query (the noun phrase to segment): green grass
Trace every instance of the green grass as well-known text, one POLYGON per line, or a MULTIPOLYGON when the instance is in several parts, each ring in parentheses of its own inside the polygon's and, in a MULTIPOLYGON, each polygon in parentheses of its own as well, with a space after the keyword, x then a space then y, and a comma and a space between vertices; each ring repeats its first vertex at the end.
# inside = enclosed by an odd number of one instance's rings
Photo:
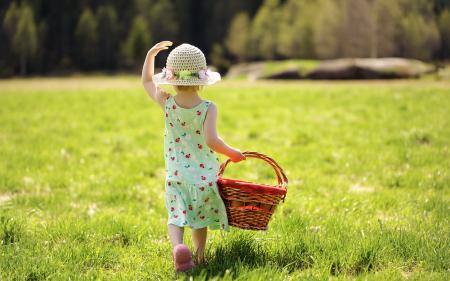
MULTIPOLYGON (((163 116, 160 109, 147 98, 136 77, 83 77, 0 81, 0 280, 172 280, 176 278, 200 280, 216 277, 220 280, 348 280, 448 280, 450 267, 450 161, 450 94, 448 82, 419 81, 325 82, 267 82, 225 81, 204 90, 203 96, 219 105, 219 133, 230 144, 244 150, 254 150, 273 156, 285 170, 290 180, 286 201, 277 210, 266 233, 234 229, 223 237, 219 232, 209 232, 207 259, 210 265, 176 277, 173 271, 170 246, 167 235, 164 201, 163 116)), ((271 170, 254 159, 230 166, 227 175, 263 182, 273 182, 271 170)), ((186 229, 185 241, 191 247, 190 230, 186 229)))

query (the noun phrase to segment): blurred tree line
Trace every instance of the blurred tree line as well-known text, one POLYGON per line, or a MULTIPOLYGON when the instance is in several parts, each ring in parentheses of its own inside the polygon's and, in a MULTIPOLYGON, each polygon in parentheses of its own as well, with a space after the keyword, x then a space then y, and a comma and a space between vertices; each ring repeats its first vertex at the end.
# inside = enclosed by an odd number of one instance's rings
MULTIPOLYGON (((398 56, 432 60, 448 59, 450 55, 450 1, 446 0, 219 0, 82 0, 78 1, 64 0, 2 0, 0 4, 0 76, 6 76, 21 73, 53 73, 78 70, 92 70, 115 71, 121 69, 135 70, 140 68, 147 50, 156 42, 162 40, 172 40, 177 45, 183 42, 189 42, 201 48, 208 57, 209 62, 224 70, 233 62, 268 59, 301 58, 375 57, 398 56)), ((159 66, 164 63, 167 52, 158 58, 159 66)))
MULTIPOLYGON (((99 70, 103 71, 136 70, 141 67, 147 51, 152 45, 161 40, 171 40, 176 45, 187 42, 197 45, 208 55, 215 50, 215 54, 225 55, 222 45, 223 38, 227 31, 230 19, 239 11, 244 11, 251 15, 255 14, 263 0, 251 0, 247 1, 233 0, 210 1, 204 0, 28 0, 1 0, 0 5, 0 76, 31 73, 53 74, 76 71, 99 70)), ((167 51, 157 58, 158 65, 164 64, 167 51)))
POLYGON ((240 12, 233 17, 225 43, 229 52, 241 61, 259 59, 290 58, 311 58, 326 59, 344 57, 384 57, 395 56, 415 58, 426 60, 438 59, 448 59, 450 55, 450 1, 442 0, 290 0, 283 1, 275 0, 265 0, 254 17, 250 17, 246 12, 240 12))

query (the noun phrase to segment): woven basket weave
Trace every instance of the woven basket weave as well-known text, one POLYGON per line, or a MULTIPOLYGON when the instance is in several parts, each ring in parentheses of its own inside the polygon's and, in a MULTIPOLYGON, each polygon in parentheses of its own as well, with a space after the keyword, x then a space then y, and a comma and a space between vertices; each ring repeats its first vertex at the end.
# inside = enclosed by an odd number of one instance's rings
POLYGON ((244 156, 260 159, 271 165, 278 179, 278 183, 276 186, 272 185, 259 184, 235 179, 224 178, 223 174, 231 159, 229 159, 221 165, 219 172, 218 186, 219 192, 225 204, 229 225, 243 229, 258 230, 267 230, 270 219, 280 201, 284 201, 287 191, 288 180, 281 167, 271 158, 263 154, 256 152, 244 152, 244 156))

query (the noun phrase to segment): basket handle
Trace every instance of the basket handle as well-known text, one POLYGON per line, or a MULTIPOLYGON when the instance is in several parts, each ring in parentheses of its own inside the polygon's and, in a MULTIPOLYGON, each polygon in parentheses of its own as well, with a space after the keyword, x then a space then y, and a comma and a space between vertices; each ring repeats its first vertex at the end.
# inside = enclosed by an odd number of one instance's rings
MULTIPOLYGON (((269 157, 269 156, 256 152, 246 151, 242 153, 247 157, 255 158, 260 159, 271 165, 277 177, 279 187, 283 188, 287 190, 288 180, 283 170, 276 161, 269 157)), ((231 162, 231 159, 227 159, 224 163, 221 164, 218 174, 220 178, 223 174, 227 165, 231 162)), ((284 203, 284 201, 286 194, 282 198, 284 203)))

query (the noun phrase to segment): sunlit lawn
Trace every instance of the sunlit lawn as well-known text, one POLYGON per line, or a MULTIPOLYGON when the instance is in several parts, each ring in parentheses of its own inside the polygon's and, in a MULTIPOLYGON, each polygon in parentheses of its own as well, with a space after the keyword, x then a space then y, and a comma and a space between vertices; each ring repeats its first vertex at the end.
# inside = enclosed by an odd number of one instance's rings
MULTIPOLYGON (((242 150, 253 150, 271 155, 284 168, 290 180, 287 199, 277 210, 266 232, 242 231, 234 228, 222 238, 220 232, 209 232, 208 266, 177 277, 173 272, 171 249, 166 232, 166 211, 164 206, 163 117, 161 110, 146 97, 137 77, 64 78, 0 81, 0 280, 77 280, 81 279, 128 280, 170 280, 194 276, 194 280, 217 276, 227 280, 317 280, 340 279, 394 280, 399 279, 450 280, 450 151, 450 83, 426 81, 328 82, 261 82, 225 81, 204 90, 203 96, 219 105, 219 133, 226 141, 242 150)), ((267 183, 275 179, 270 169, 253 159, 242 164, 231 165, 227 175, 267 183)), ((184 240, 191 246, 189 229, 184 240)))

